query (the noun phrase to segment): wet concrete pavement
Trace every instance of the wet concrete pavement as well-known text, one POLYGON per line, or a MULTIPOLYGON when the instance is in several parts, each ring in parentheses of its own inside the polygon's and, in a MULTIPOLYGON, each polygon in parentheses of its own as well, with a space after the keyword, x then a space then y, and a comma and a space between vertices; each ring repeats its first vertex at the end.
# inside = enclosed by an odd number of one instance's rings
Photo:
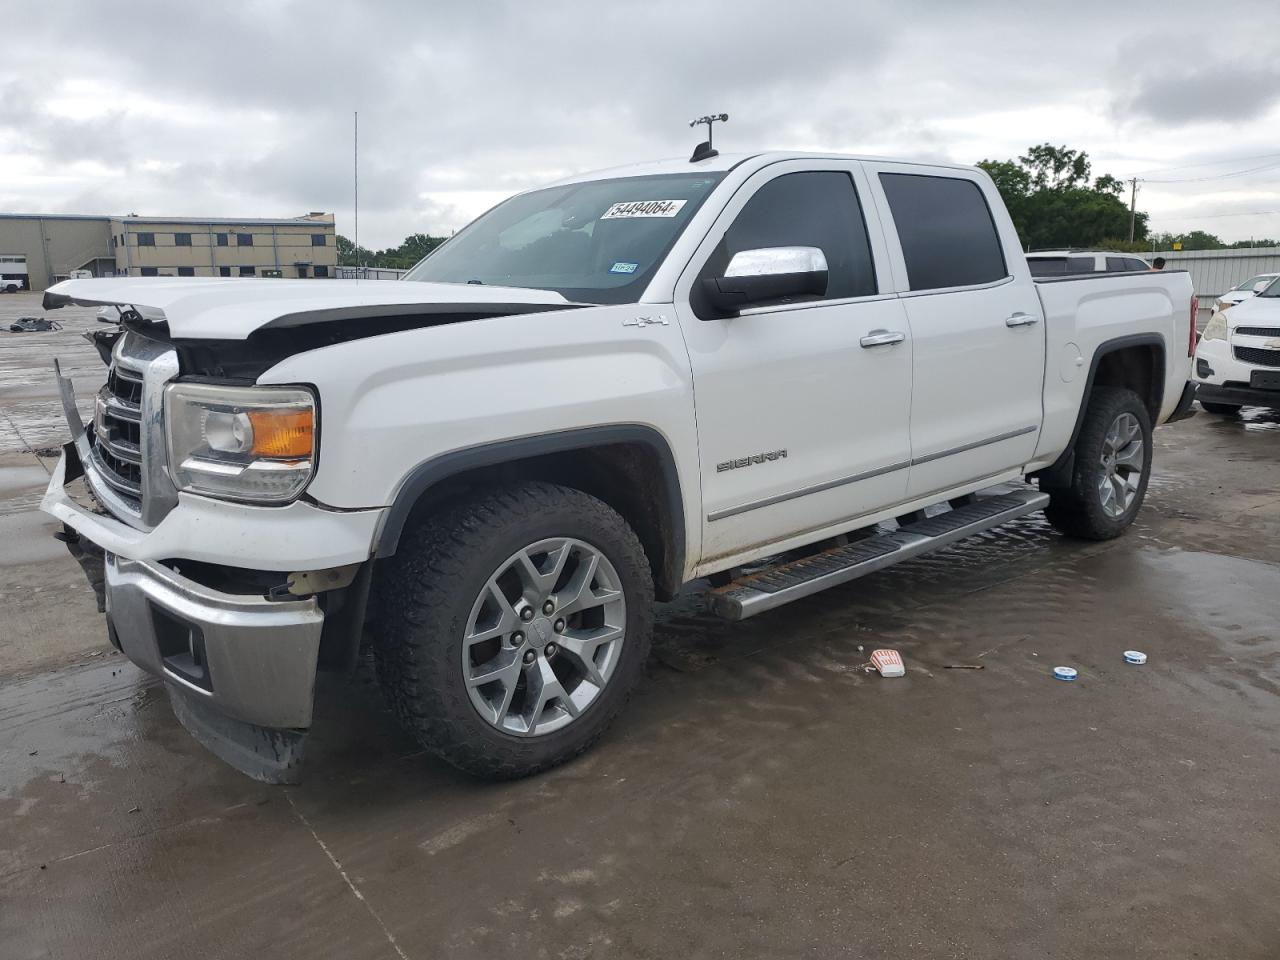
MULTIPOLYGON (((1251 410, 1242 422, 1201 416, 1158 432, 1157 473, 1139 522, 1125 539, 1102 545, 1064 541, 1037 517, 736 626, 710 619, 698 589, 662 609, 647 678, 611 734, 582 760, 527 782, 481 784, 420 753, 383 708, 367 670, 322 685, 306 782, 283 790, 242 778, 197 746, 175 722, 161 687, 100 646, 102 627, 91 606, 55 619, 44 608, 77 602, 60 591, 31 604, 29 617, 77 638, 46 637, 91 659, 62 669, 23 668, 0 675, 0 957, 834 957, 1275 957, 1280 951, 1280 629, 1280 417, 1251 410), (860 671, 869 649, 883 644, 904 653, 907 678, 885 681, 860 671), (1151 655, 1147 666, 1126 666, 1120 652, 1135 647, 1151 655), (1075 684, 1050 679, 1056 663, 1081 671, 1075 684), (946 670, 954 663, 983 664, 983 671, 946 670)), ((69 560, 47 559, 48 569, 80 576, 69 560)), ((16 587, 5 581, 5 622, 16 587)))

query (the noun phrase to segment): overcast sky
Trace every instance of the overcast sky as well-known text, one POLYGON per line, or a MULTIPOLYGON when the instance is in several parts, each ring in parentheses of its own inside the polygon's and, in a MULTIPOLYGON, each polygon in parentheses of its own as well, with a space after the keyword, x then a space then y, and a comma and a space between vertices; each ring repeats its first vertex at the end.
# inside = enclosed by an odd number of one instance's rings
POLYGON ((136 213, 145 215, 288 216, 315 210, 337 212, 339 233, 352 233, 352 111, 360 113, 360 240, 367 247, 395 245, 409 232, 448 233, 512 192, 577 171, 687 153, 697 140, 686 121, 701 113, 726 111, 732 119, 716 136, 722 150, 815 149, 964 162, 1012 157, 1046 140, 1088 150, 1096 173, 1148 176, 1138 198, 1156 230, 1204 229, 1230 239, 1280 235, 1280 43, 1275 4, 1262 2, 1058 3, 755 0, 650 2, 323 2, 131 0, 115 4, 51 2, 6 20, 0 68, 0 212, 136 213))

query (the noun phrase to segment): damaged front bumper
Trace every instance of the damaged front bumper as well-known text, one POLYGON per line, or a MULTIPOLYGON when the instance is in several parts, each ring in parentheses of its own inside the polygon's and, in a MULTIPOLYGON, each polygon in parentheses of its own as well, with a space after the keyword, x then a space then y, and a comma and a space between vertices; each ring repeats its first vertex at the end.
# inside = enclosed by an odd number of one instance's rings
POLYGON ((153 529, 141 530, 98 509, 101 498, 86 435, 67 387, 63 397, 74 440, 65 445, 42 502, 42 510, 64 523, 60 536, 85 571, 105 610, 111 642, 139 667, 163 680, 179 720, 204 746, 249 776, 268 782, 293 782, 297 779, 306 731, 311 724, 315 683, 328 611, 338 611, 331 626, 349 633, 360 628, 367 575, 350 588, 352 569, 367 561, 381 510, 336 512, 297 502, 281 508, 265 508, 187 497, 153 529), (290 589, 269 596, 248 586, 229 593, 183 574, 189 565, 200 575, 200 563, 237 568, 272 566, 290 589), (66 487, 82 476, 97 503, 80 503, 66 487), (336 575, 334 592, 320 602, 322 574, 336 575))

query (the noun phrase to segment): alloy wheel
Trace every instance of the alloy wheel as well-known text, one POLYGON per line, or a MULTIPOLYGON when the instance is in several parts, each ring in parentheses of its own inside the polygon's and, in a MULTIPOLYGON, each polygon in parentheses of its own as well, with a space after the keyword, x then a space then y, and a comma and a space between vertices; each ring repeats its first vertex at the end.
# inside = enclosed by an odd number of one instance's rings
POLYGON ((1129 510, 1137 498, 1145 466, 1146 449, 1139 420, 1131 413, 1125 412, 1118 415, 1108 429, 1104 437, 1101 458, 1102 470, 1097 484, 1102 508, 1108 517, 1119 518, 1129 510))
POLYGON ((506 734, 528 737, 543 736, 574 722, 603 692, 617 666, 625 638, 626 606, 621 581, 614 567, 601 551, 580 539, 554 538, 536 542, 512 554, 488 579, 472 606, 462 644, 462 675, 473 705, 485 720, 506 734))

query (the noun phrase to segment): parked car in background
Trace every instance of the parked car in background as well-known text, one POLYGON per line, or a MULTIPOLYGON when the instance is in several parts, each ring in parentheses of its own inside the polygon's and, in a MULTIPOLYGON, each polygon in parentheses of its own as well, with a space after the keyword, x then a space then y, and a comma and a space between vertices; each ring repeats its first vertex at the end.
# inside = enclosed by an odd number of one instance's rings
POLYGON ((1218 311, 1226 310, 1254 296, 1262 290, 1266 289, 1272 282, 1280 278, 1280 273, 1263 273, 1252 277, 1218 297, 1213 308, 1218 311))
POLYGON ((29 289, 29 272, 26 255, 0 255, 0 293, 16 293, 23 290, 29 289))
POLYGON ((1280 275, 1272 275, 1274 279, 1258 293, 1250 296, 1229 310, 1216 310, 1204 331, 1196 350, 1195 377, 1199 384, 1197 396, 1206 412, 1233 417, 1244 406, 1256 405, 1280 409, 1280 275))
POLYGON ((1133 254, 1105 251, 1089 251, 1062 250, 1058 251, 1038 251, 1025 255, 1033 277, 1098 273, 1143 272, 1153 269, 1148 262, 1133 254))

